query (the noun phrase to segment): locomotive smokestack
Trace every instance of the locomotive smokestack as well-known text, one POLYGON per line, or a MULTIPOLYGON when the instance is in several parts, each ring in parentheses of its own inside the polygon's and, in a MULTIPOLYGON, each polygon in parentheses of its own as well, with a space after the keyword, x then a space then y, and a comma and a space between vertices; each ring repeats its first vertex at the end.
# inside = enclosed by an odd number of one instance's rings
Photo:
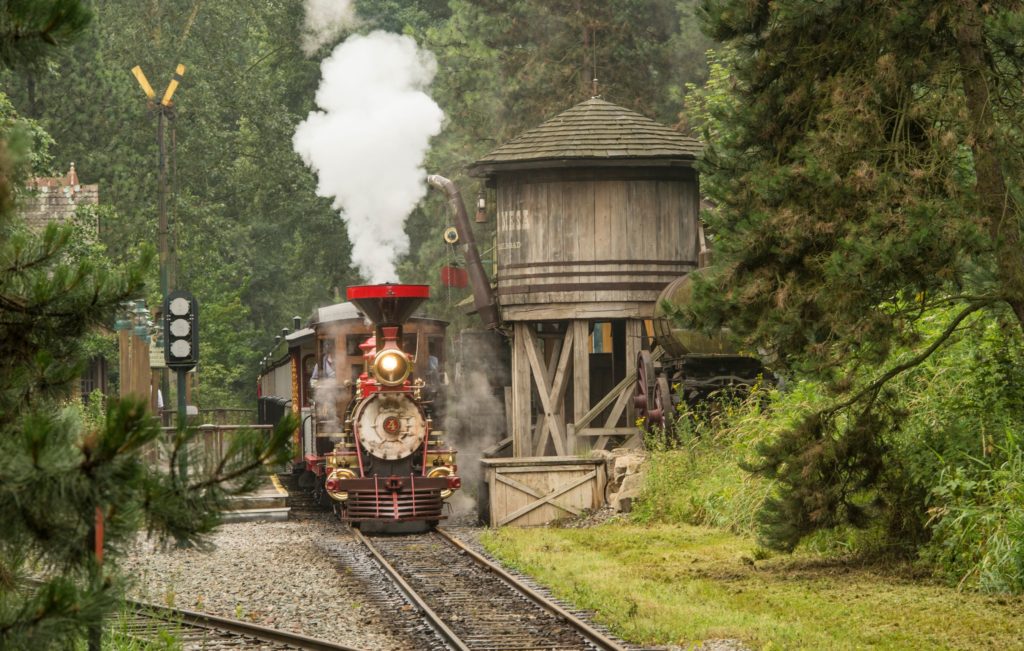
POLYGON ((472 290, 475 308, 487 328, 496 329, 500 323, 496 301, 489 280, 483 267, 460 192, 453 182, 446 178, 438 175, 428 175, 427 183, 445 192, 455 219, 455 225, 462 247, 472 290))
POLYGON ((377 326, 399 326, 405 323, 420 305, 429 298, 429 285, 403 285, 386 283, 378 285, 350 286, 347 290, 347 298, 377 326))

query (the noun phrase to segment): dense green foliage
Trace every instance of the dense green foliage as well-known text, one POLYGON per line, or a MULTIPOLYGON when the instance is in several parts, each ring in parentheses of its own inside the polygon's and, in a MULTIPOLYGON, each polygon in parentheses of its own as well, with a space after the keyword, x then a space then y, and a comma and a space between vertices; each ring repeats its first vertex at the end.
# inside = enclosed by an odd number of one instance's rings
MULTIPOLYGON (((750 467, 779 486, 761 513, 768 542, 788 550, 813 531, 847 523, 863 527, 922 500, 902 492, 893 437, 909 424, 890 381, 920 364, 973 322, 976 312, 1008 328, 1007 337, 1020 340, 1024 318, 1024 252, 1019 245, 1022 154, 1019 125, 1024 114, 1020 88, 1024 57, 1019 42, 1024 16, 1018 3, 933 2, 843 2, 708 0, 702 4, 711 36, 728 43, 713 83, 696 95, 709 141, 703 187, 719 206, 707 219, 714 236, 716 262, 698 285, 696 311, 686 316, 708 327, 727 325, 744 338, 749 349, 764 351, 772 367, 793 377, 814 377, 835 397, 760 446, 760 460, 750 467), (865 494, 886 503, 864 502, 865 494)), ((913 516, 903 534, 913 545, 918 524, 913 516)))
MULTIPOLYGON (((63 172, 73 160, 83 182, 100 184, 101 201, 117 210, 102 222, 104 241, 115 258, 136 241, 155 241, 157 157, 154 120, 129 69, 138 63, 159 95, 179 62, 188 67, 175 97, 177 119, 173 122, 171 228, 179 263, 177 285, 191 290, 201 301, 202 352, 197 399, 202 406, 250 405, 258 360, 294 315, 307 316, 314 307, 336 301, 346 286, 360 280, 350 264, 350 246, 338 214, 314 192, 316 179, 291 149, 294 128, 313 109, 320 62, 334 44, 327 44, 310 59, 302 53, 303 2, 207 2, 187 0, 142 4, 125 0, 92 0, 88 5, 96 18, 77 42, 51 56, 46 66, 21 67, 0 75, 0 85, 23 115, 36 119, 54 138, 54 171, 63 172)), ((426 168, 457 180, 471 205, 479 188, 462 173, 465 166, 503 141, 590 96, 595 61, 601 91, 608 99, 673 123, 682 86, 702 79, 707 39, 697 33, 692 0, 595 4, 509 0, 480 3, 413 0, 406 2, 357 2, 360 32, 381 29, 409 33, 437 57, 440 66, 431 93, 449 118, 444 132, 436 138, 426 168)), ((438 268, 461 260, 441 242, 440 234, 450 219, 442 197, 434 192, 406 223, 413 247, 399 269, 404 281, 432 283, 437 298, 429 308, 440 317, 459 318, 458 304, 469 292, 440 287, 438 268)), ((479 234, 486 250, 492 226, 486 225, 479 234)))
MULTIPOLYGON (((30 231, 18 214, 27 179, 49 160, 46 149, 52 141, 36 121, 19 117, 0 94, 0 521, 0 647, 15 649, 71 648, 114 607, 124 579, 117 573, 118 558, 141 527, 161 538, 196 543, 217 524, 227 495, 251 490, 263 475, 263 464, 286 461, 293 420, 287 419, 270 436, 248 432, 234 439, 222 462, 210 464, 191 456, 197 432, 182 430, 166 439, 143 403, 111 401, 104 413, 99 395, 85 412, 67 402, 89 355, 97 351, 88 336, 111 322, 121 301, 140 295, 153 257, 150 245, 115 264, 103 256, 102 248, 82 239, 83 231, 74 224, 50 224, 41 232, 30 231), (94 554, 97 517, 104 519, 105 565, 99 565, 94 554), (28 578, 41 579, 41 586, 30 585, 28 578)), ((62 16, 79 20, 63 0, 33 4, 53 21, 50 32, 71 36, 73 22, 61 27, 62 16)), ((33 47, 19 49, 19 37, 0 32, 0 49, 30 63, 38 55, 33 47)), ((0 7, 0 24, 6 25, 10 15, 7 7, 0 7)))
MULTIPOLYGON (((996 592, 1024 592, 1024 547, 1021 526, 1024 513, 1024 471, 1020 433, 1024 428, 1024 391, 1017 379, 1024 371, 1024 348, 1012 323, 978 314, 928 360, 891 381, 884 398, 890 410, 901 414, 900 426, 877 433, 879 475, 871 486, 861 486, 848 497, 866 516, 859 529, 837 521, 829 530, 801 537, 804 546, 834 554, 907 557, 953 585, 996 592)), ((647 445, 653 454, 642 499, 633 516, 643 522, 677 522, 724 527, 743 535, 758 532, 758 520, 784 482, 743 471, 742 466, 756 466, 765 448, 786 437, 810 413, 821 411, 832 402, 822 382, 804 380, 739 401, 725 401, 699 413, 686 412, 670 436, 650 435, 647 445)), ((936 313, 924 319, 921 328, 931 337, 945 327, 949 313, 936 313)), ((903 348, 894 354, 898 361, 915 353, 903 348)), ((771 543, 775 528, 763 542, 771 543)))

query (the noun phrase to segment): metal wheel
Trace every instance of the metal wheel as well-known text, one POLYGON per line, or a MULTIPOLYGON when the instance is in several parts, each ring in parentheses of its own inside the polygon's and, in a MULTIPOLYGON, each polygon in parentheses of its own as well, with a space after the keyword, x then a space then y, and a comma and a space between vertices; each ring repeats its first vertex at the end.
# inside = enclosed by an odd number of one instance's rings
POLYGON ((656 426, 666 430, 672 422, 675 411, 672 402, 671 390, 667 379, 663 376, 657 378, 653 395, 655 407, 650 410, 649 426, 656 426))
POLYGON ((649 350, 641 350, 637 355, 637 381, 633 393, 633 406, 637 408, 637 419, 643 419, 643 425, 645 429, 650 427, 650 410, 655 407, 654 402, 654 388, 657 383, 657 377, 654 371, 654 360, 651 356, 649 350))
POLYGON ((633 402, 637 412, 637 416, 645 419, 649 406, 652 405, 653 395, 656 378, 654 363, 649 351, 643 350, 638 353, 637 360, 637 379, 635 384, 633 402))

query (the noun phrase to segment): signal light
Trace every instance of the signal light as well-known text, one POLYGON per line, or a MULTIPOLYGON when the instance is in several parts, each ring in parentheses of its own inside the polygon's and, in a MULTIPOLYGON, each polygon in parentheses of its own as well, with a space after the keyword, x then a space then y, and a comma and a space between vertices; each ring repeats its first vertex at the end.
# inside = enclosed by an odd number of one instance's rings
POLYGON ((165 298, 163 310, 165 353, 165 362, 169 368, 188 370, 194 367, 198 361, 198 303, 190 293, 185 291, 174 291, 165 298))

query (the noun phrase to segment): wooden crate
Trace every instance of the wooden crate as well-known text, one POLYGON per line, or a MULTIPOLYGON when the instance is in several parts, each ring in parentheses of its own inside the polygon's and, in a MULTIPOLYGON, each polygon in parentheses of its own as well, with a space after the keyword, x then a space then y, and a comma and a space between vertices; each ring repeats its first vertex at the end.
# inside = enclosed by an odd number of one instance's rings
POLYGON ((490 526, 537 526, 561 519, 581 515, 585 509, 599 509, 604 504, 605 468, 603 459, 584 459, 571 457, 482 458, 488 490, 490 526))

